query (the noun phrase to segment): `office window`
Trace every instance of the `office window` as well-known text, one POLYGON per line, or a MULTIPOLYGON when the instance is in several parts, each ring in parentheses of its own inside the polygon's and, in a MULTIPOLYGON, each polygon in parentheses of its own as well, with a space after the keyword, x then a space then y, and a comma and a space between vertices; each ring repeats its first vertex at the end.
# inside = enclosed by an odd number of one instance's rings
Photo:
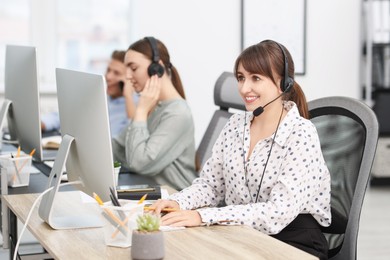
POLYGON ((13 0, 11 1, 3 1, 0 6, 0 93, 4 91, 4 75, 5 45, 10 44, 36 46, 37 50, 39 80, 41 92, 51 92, 56 91, 55 82, 55 68, 59 67, 101 74, 105 72, 106 65, 114 49, 126 49, 130 42, 130 15, 132 1, 124 0, 86 0, 82 1, 74 0, 13 0))
POLYGON ((58 62, 61 67, 97 73, 104 73, 108 61, 111 54, 114 49, 126 49, 128 44, 128 34, 129 30, 128 21, 129 0, 116 0, 112 1, 102 0, 89 0, 85 1, 71 0, 59 0, 57 5, 58 21, 57 19, 58 62), (76 10, 73 6, 77 6, 76 10))
POLYGON ((29 41, 29 35, 30 29, 29 25, 30 17, 29 0, 15 0, 11 1, 3 2, 0 6, 0 48, 0 81, 2 86, 4 81, 5 45, 8 44, 22 44, 29 41))

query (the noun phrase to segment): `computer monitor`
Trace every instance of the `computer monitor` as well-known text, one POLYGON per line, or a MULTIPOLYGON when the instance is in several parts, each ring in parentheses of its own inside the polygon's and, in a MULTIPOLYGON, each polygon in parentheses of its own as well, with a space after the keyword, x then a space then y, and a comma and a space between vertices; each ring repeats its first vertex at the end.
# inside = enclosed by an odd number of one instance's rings
POLYGON ((82 185, 75 185, 78 189, 91 196, 96 193, 105 201, 109 201, 109 187, 114 187, 114 171, 107 103, 106 84, 103 76, 99 75, 57 68, 56 73, 58 102, 62 137, 62 141, 49 178, 49 185, 54 189, 43 196, 38 213, 54 229, 76 228, 94 226, 99 226, 101 222, 98 215, 86 216, 77 215, 76 217, 60 215, 56 217, 53 208, 54 200, 58 190, 65 162, 66 171, 69 182, 81 181, 82 185), (53 184, 54 176, 57 177, 53 184))
POLYGON ((33 158, 39 161, 43 161, 42 150, 42 143, 40 113, 40 105, 38 79, 37 52, 35 47, 27 46, 6 45, 5 73, 5 98, 0 116, 0 132, 7 114, 8 121, 8 127, 11 140, 17 141, 21 148, 25 153, 29 153, 35 148, 35 152, 33 158))

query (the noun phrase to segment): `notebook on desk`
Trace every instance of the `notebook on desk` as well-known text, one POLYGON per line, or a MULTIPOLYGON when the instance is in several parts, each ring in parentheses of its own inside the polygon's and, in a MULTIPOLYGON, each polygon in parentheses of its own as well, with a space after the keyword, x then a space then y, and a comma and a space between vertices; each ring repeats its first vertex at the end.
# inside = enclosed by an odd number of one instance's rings
POLYGON ((128 186, 122 185, 124 186, 118 186, 117 189, 118 198, 120 199, 137 200, 142 199, 140 198, 146 194, 148 194, 146 199, 149 200, 156 200, 161 198, 161 187, 159 186, 153 186, 145 185, 147 186, 139 185, 132 185, 128 186), (135 187, 138 186, 140 187, 135 187))

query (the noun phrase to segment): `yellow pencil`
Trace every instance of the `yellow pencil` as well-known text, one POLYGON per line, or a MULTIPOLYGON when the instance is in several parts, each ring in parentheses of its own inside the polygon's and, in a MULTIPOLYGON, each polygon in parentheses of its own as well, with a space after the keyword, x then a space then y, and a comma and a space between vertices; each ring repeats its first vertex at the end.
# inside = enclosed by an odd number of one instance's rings
POLYGON ((33 156, 36 150, 35 147, 30 153, 30 154, 28 155, 33 156))
MULTIPOLYGON (((130 231, 126 225, 110 210, 106 208, 103 208, 103 209, 111 218, 113 220, 119 225, 122 227, 123 227, 128 231, 130 231)), ((98 203, 98 204, 102 206, 104 204, 100 197, 95 193, 93 193, 94 200, 95 199, 98 203)))
MULTIPOLYGON (((18 171, 21 172, 25 165, 27 164, 28 160, 26 159, 19 169, 18 171)), ((28 155, 33 156, 36 150, 35 147, 30 153, 30 154, 28 155)))
POLYGON ((98 203, 98 204, 102 206, 103 205, 104 205, 103 201, 101 199, 96 193, 93 193, 94 200, 95 199, 98 203))
POLYGON ((145 194, 144 194, 138 202, 138 204, 142 204, 146 198, 147 197, 147 193, 145 194))
POLYGON ((21 152, 21 147, 19 146, 18 145, 16 157, 19 157, 21 152))
MULTIPOLYGON (((14 182, 17 176, 20 182, 20 179, 18 171, 18 162, 16 161, 14 161, 15 169, 16 171, 13 177, 13 180, 14 182)), ((18 145, 17 151, 16 158, 20 157, 21 149, 20 145, 19 147, 18 145)), ((11 153, 11 157, 13 157, 12 155, 11 153)))
MULTIPOLYGON (((127 217, 124 219, 123 224, 126 225, 130 218, 137 210, 136 208, 134 209, 133 209, 129 212, 127 217)), ((118 233, 119 233, 119 229, 117 228, 113 234, 112 232, 111 238, 115 238, 118 233)))
MULTIPOLYGON (((179 209, 171 208, 164 208, 160 211, 165 212, 173 212, 178 210, 179 209)), ((154 211, 155 209, 155 207, 146 206, 145 205, 144 210, 150 210, 154 211)))

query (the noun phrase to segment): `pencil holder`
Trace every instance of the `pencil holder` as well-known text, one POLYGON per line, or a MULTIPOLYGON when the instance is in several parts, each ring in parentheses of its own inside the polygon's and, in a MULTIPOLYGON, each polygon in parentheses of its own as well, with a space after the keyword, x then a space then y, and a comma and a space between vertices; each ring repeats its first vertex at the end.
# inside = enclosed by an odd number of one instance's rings
POLYGON ((0 156, 0 160, 1 174, 5 174, 7 177, 8 187, 19 187, 28 186, 29 184, 31 168, 32 158, 30 155, 21 155, 17 157, 13 157, 9 155, 0 156))
POLYGON ((130 247, 132 243, 132 231, 137 229, 137 225, 136 220, 138 216, 143 214, 144 203, 138 204, 137 202, 133 202, 125 200, 119 200, 122 206, 120 207, 114 206, 109 202, 105 203, 102 207, 102 216, 104 220, 104 225, 103 227, 105 242, 107 246, 122 247, 130 247))

